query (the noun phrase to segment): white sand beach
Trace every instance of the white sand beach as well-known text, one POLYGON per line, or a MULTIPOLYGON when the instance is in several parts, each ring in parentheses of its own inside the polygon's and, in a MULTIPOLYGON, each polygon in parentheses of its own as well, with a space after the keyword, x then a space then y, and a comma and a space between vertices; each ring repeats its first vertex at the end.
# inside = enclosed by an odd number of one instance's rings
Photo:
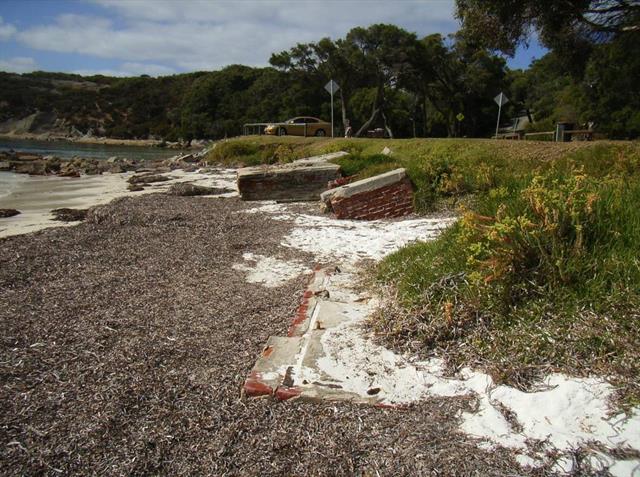
MULTIPOLYGON (((134 173, 108 174, 72 178, 52 176, 32 176, 7 172, 0 172, 0 208, 20 210, 21 214, 8 218, 0 218, 0 238, 37 231, 45 228, 75 225, 79 222, 63 222, 54 220, 50 210, 60 208, 72 208, 83 209, 107 203, 116 198, 165 191, 174 183, 187 182, 210 187, 225 187, 235 189, 235 170, 221 170, 214 173, 190 172, 176 170, 165 174, 172 180, 147 185, 144 191, 134 192, 128 190, 128 178, 134 173)), ((234 193, 224 194, 224 196, 234 195, 234 193)))

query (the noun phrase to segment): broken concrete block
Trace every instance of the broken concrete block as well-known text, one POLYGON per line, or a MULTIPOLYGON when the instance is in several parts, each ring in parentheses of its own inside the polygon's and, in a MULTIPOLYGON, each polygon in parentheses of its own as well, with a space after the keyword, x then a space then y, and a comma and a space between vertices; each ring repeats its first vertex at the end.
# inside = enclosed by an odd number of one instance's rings
POLYGON ((340 166, 325 162, 308 162, 304 163, 300 162, 286 165, 249 167, 238 170, 237 182, 240 195, 243 200, 309 201, 319 200, 321 193, 327 189, 327 183, 340 177, 340 166))
POLYGON ((397 169, 387 173, 355 182, 322 193, 321 199, 334 214, 340 219, 356 219, 371 220, 404 216, 413 212, 413 186, 404 169, 397 169))

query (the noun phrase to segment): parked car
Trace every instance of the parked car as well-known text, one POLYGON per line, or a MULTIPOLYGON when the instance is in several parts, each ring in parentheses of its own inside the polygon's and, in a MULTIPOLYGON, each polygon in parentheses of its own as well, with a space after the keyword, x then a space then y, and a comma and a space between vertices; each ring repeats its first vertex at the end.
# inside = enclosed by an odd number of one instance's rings
POLYGON ((331 124, 314 117, 296 117, 281 123, 268 124, 263 133, 270 135, 276 135, 317 136, 321 137, 330 135, 331 129, 331 124))

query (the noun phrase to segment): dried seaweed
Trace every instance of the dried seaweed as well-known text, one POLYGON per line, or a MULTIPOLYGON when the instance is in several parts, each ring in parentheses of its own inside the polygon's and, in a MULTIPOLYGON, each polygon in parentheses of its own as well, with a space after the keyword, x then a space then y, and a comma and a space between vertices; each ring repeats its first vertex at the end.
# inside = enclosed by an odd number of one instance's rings
POLYGON ((240 211, 251 206, 234 199, 213 199, 155 194, 118 200, 91 212, 86 222, 74 227, 48 230, 0 240, 0 474, 11 475, 333 475, 524 475, 507 450, 487 451, 477 448, 474 440, 456 431, 459 411, 469 404, 466 398, 435 398, 405 410, 381 409, 347 404, 240 400, 240 386, 269 336, 285 333, 305 285, 302 277, 273 290, 245 282, 243 273, 231 268, 246 251, 314 264, 311 256, 279 245, 292 224, 240 211))

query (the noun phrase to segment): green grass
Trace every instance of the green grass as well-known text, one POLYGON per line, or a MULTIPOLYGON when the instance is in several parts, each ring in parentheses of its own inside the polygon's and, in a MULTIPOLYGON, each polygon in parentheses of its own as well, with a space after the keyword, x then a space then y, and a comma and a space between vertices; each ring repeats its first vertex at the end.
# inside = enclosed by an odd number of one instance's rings
POLYGON ((402 349, 410 345, 416 352, 444 354, 452 365, 483 365, 498 381, 526 386, 531 380, 551 371, 609 376, 618 389, 624 405, 640 403, 640 334, 638 330, 640 303, 640 143, 621 142, 563 143, 474 140, 412 140, 265 138, 240 138, 217 146, 210 157, 210 161, 237 164, 285 162, 301 157, 342 150, 351 154, 338 160, 345 174, 365 177, 404 166, 415 186, 415 207, 420 213, 444 207, 463 217, 434 242, 413 244, 384 259, 376 268, 376 279, 382 290, 397 298, 371 321, 375 330, 402 349), (385 146, 391 149, 391 155, 380 154, 385 146))
POLYGON ((465 210, 461 220, 436 241, 412 245, 386 258, 376 269, 379 283, 393 288, 399 298, 399 309, 379 315, 373 322, 376 330, 396 342, 418 342, 423 352, 446 351, 453 364, 483 363, 498 381, 523 384, 545 372, 560 370, 575 374, 598 374, 611 377, 626 405, 640 402, 640 333, 637 328, 640 309, 640 209, 634 205, 640 202, 640 174, 630 172, 639 156, 636 150, 613 158, 603 157, 604 149, 596 149, 599 163, 592 163, 594 156, 579 155, 547 164, 504 185, 477 194, 473 210, 465 210))
POLYGON ((502 141, 467 139, 404 139, 400 140, 250 136, 218 142, 207 158, 209 162, 235 166, 282 163, 309 156, 339 151, 348 151, 350 156, 335 161, 342 166, 344 175, 355 175, 365 178, 399 167, 405 167, 416 188, 415 199, 416 209, 421 213, 444 207, 451 208, 474 199, 475 195, 496 187, 510 184, 528 177, 537 170, 547 168, 552 161, 564 158, 574 158, 577 163, 586 165, 588 173, 595 168, 599 174, 608 167, 629 167, 627 149, 639 150, 637 145, 609 143, 551 143, 528 141, 502 141), (392 152, 389 157, 381 154, 385 147, 389 147, 392 152), (621 155, 626 158, 620 162, 614 159, 621 155))

